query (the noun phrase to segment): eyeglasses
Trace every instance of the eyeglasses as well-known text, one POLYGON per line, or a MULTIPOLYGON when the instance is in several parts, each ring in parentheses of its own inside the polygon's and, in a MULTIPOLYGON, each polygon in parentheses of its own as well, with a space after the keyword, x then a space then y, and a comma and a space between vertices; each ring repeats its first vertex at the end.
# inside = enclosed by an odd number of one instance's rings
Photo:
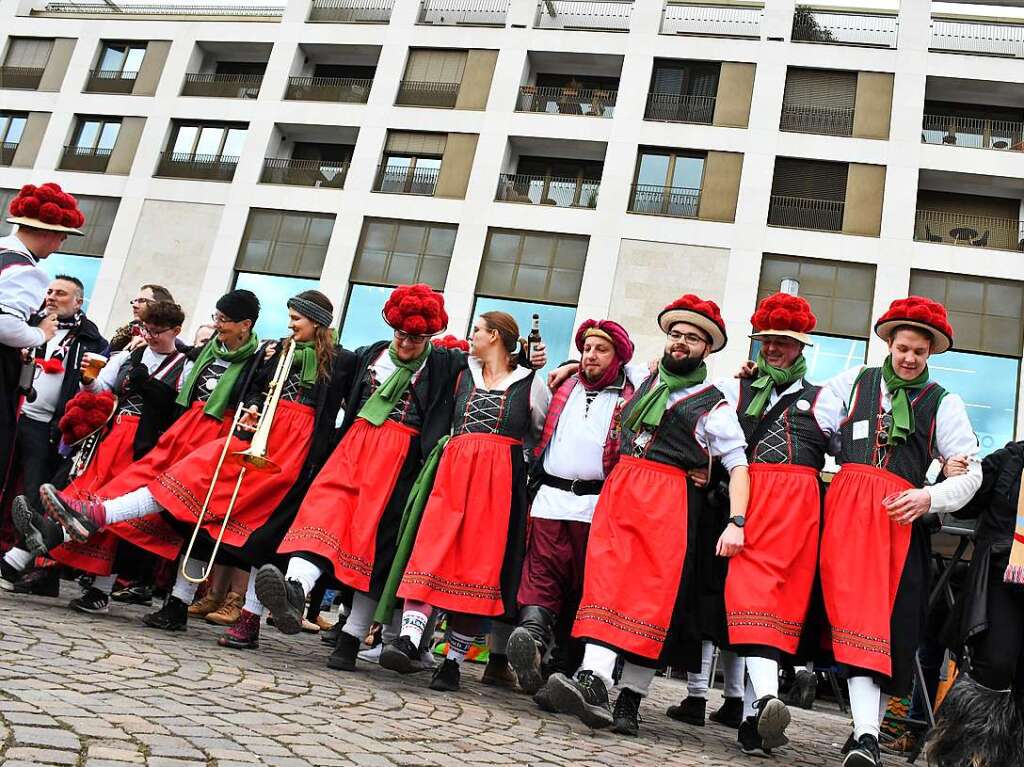
POLYGON ((234 324, 239 322, 219 313, 215 313, 211 315, 211 319, 215 325, 230 324, 234 324))
POLYGON ((152 299, 141 297, 136 297, 131 300, 130 303, 133 306, 147 305, 154 302, 152 299))
POLYGON ((684 341, 689 347, 697 344, 708 344, 705 338, 697 334, 691 333, 681 333, 677 331, 672 331, 667 334, 668 338, 675 342, 684 341))
POLYGON ((428 337, 424 335, 413 335, 400 330, 395 330, 394 335, 395 339, 400 342, 404 341, 408 341, 413 344, 423 343, 428 337))
POLYGON ((141 329, 142 335, 149 337, 154 338, 172 329, 168 328, 155 329, 145 325, 143 325, 141 329))
POLYGON ((878 417, 875 442, 876 449, 887 448, 889 441, 889 430, 893 423, 893 417, 891 413, 881 413, 878 417))

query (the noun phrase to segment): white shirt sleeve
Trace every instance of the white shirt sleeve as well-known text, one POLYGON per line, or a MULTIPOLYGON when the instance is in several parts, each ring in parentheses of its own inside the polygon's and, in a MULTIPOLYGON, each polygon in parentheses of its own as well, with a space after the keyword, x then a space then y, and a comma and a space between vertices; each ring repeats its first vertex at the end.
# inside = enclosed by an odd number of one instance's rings
POLYGON ((748 465, 745 436, 739 422, 734 408, 726 401, 722 401, 706 415, 699 419, 695 435, 697 439, 709 452, 714 457, 719 457, 724 468, 729 471, 736 467, 748 465))
POLYGON ((836 394, 833 389, 826 385, 821 390, 814 404, 813 412, 816 420, 823 433, 830 436, 837 432, 844 417, 846 408, 843 402, 836 394))
POLYGON ((541 436, 552 397, 552 393, 547 385, 546 378, 538 373, 534 375, 531 386, 530 397, 531 421, 531 434, 535 440, 541 436))
POLYGON ((633 363, 629 363, 625 366, 626 376, 636 389, 641 385, 651 376, 651 372, 647 363, 639 364, 633 363))
POLYGON ((740 380, 736 378, 726 378, 714 383, 715 387, 724 395, 726 400, 734 410, 738 407, 740 392, 740 380))
POLYGON ((82 388, 95 393, 113 390, 120 370, 123 365, 127 364, 130 353, 125 349, 109 358, 107 363, 96 378, 91 382, 87 384, 83 383, 82 388))
POLYGON ((47 339, 41 329, 30 326, 20 318, 11 314, 0 314, 0 345, 16 348, 29 348, 43 345, 47 339))
POLYGON ((944 459, 965 455, 969 457, 967 474, 948 478, 927 488, 932 500, 930 513, 955 512, 967 504, 981 486, 982 480, 981 464, 978 458, 978 441, 968 418, 963 400, 956 394, 947 394, 940 403, 936 416, 936 445, 939 455, 944 459))
POLYGON ((828 389, 833 395, 839 399, 842 407, 842 414, 845 415, 848 411, 855 381, 865 366, 860 364, 841 373, 830 379, 825 383, 824 388, 828 389))

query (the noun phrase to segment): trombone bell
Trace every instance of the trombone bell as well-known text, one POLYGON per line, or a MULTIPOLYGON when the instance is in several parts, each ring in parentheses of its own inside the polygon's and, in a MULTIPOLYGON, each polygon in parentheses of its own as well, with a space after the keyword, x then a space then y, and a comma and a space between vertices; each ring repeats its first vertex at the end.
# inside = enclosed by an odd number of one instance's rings
POLYGON ((232 455, 232 459, 253 471, 270 474, 276 474, 281 472, 281 467, 276 463, 264 455, 250 450, 236 452, 232 455))

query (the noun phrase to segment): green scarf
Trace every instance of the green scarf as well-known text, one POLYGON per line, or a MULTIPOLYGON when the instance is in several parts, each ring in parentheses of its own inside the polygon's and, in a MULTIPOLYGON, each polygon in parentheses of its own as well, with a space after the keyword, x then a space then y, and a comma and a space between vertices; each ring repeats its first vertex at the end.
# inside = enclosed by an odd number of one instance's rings
POLYGON ((888 430, 889 444, 896 444, 905 443, 908 436, 913 433, 915 428, 914 415, 907 390, 921 387, 929 381, 929 371, 927 366, 919 376, 912 380, 905 380, 899 377, 893 368, 891 355, 886 357, 882 367, 882 374, 885 385, 892 398, 892 405, 891 409, 892 421, 888 430))
POLYGON ((216 418, 221 418, 230 398, 234 386, 246 363, 256 352, 259 342, 256 334, 251 334, 249 340, 237 349, 229 350, 216 340, 211 340, 204 346, 189 373, 175 403, 187 408, 191 402, 194 390, 204 369, 216 359, 231 363, 220 377, 215 388, 211 393, 203 409, 204 413, 216 418))
POLYGON ((750 386, 756 391, 755 395, 745 411, 746 415, 756 418, 760 418, 769 402, 773 388, 778 387, 787 387, 794 382, 802 378, 806 373, 807 366, 804 356, 800 355, 789 368, 780 368, 769 365, 760 353, 757 360, 757 376, 750 386))
MULTIPOLYGON (((315 342, 294 342, 294 352, 292 366, 300 365, 301 373, 300 384, 305 387, 311 387, 316 383, 318 376, 318 361, 316 353, 315 342)), ((332 343, 336 343, 337 336, 336 331, 332 330, 332 343)))
POLYGON ((358 416, 376 426, 383 424, 407 389, 414 375, 425 363, 433 347, 431 343, 427 343, 423 352, 416 359, 406 362, 399 359, 393 342, 388 348, 389 355, 396 369, 375 391, 359 411, 358 416))
POLYGON ((688 374, 677 375, 670 372, 659 362, 659 382, 638 400, 626 422, 626 427, 635 432, 644 427, 655 429, 659 426, 666 409, 667 401, 673 392, 701 383, 706 379, 707 371, 706 364, 702 361, 697 368, 688 374))

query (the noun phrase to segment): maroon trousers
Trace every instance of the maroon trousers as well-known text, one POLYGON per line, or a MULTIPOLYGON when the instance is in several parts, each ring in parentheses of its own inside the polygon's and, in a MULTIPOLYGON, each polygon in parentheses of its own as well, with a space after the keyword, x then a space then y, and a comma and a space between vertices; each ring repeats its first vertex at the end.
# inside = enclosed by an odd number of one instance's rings
POLYGON ((531 517, 529 527, 525 557, 517 600, 520 606, 541 606, 558 616, 567 607, 574 608, 582 593, 585 560, 591 524, 585 522, 545 519, 531 517))

